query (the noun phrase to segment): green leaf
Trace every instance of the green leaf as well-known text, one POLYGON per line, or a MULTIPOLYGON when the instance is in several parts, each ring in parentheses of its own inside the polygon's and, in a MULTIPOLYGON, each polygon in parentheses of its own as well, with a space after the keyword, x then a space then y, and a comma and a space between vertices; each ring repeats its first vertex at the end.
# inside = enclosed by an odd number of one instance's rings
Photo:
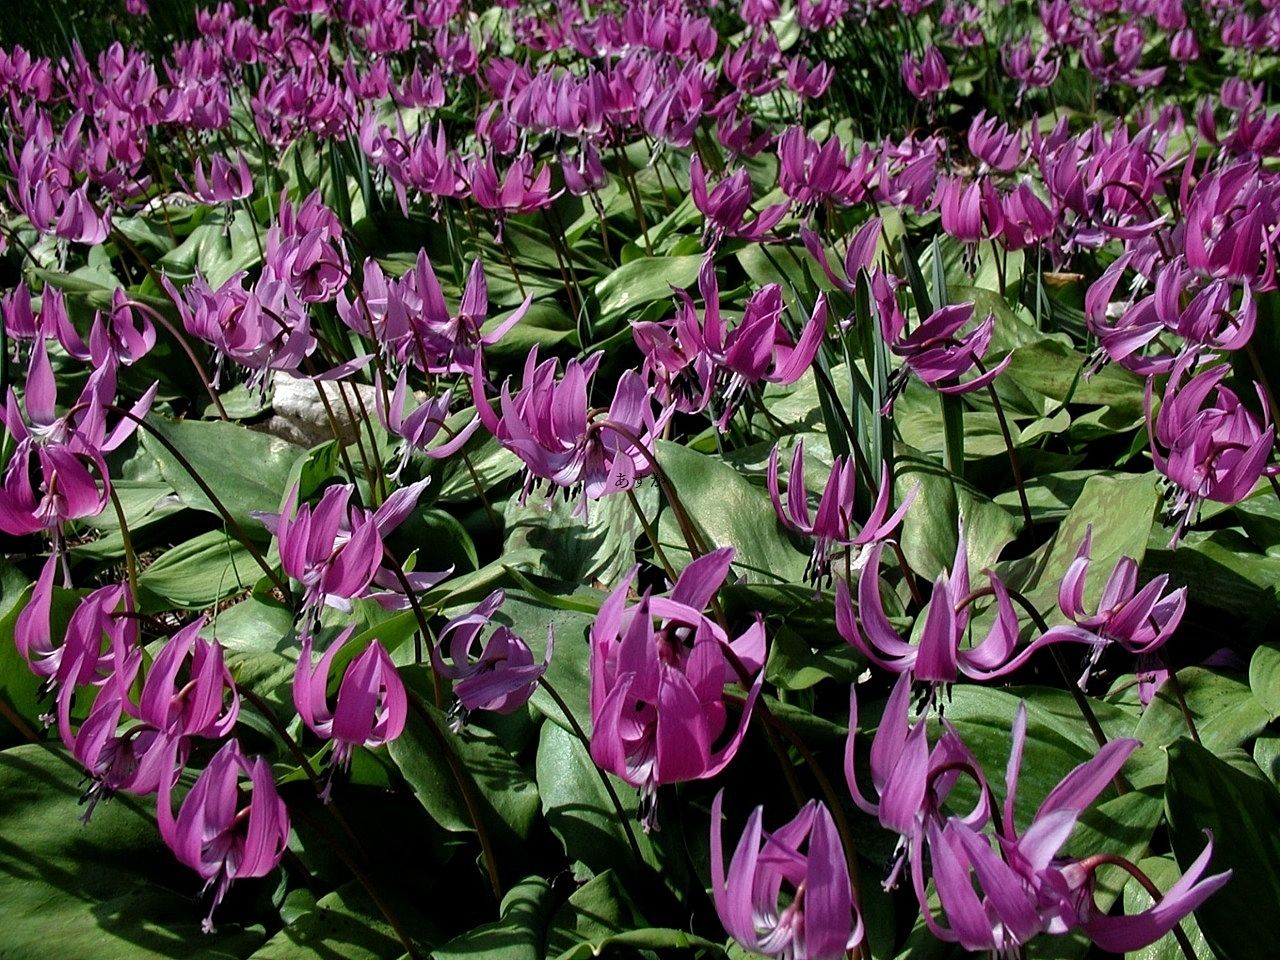
POLYGON ((672 297, 672 287, 687 288, 696 280, 702 260, 700 255, 670 257, 647 257, 624 264, 598 282, 594 289, 600 305, 600 321, 610 321, 639 306, 672 297))
MULTIPOLYGON (((532 572, 555 580, 574 584, 599 582, 609 587, 635 563, 635 540, 643 535, 640 522, 626 495, 613 495, 588 504, 586 518, 572 516, 578 501, 568 501, 558 493, 532 493, 523 507, 514 496, 508 501, 503 516, 506 535, 504 553, 528 547, 540 557, 532 572)), ((653 516, 656 493, 651 484, 644 484, 636 493, 638 501, 649 501, 648 515, 653 516)))
POLYGON ((1280 792, 1260 775, 1251 776, 1214 756, 1209 750, 1184 737, 1170 746, 1165 801, 1172 845, 1180 867, 1185 870, 1205 847, 1205 830, 1212 830, 1215 852, 1209 871, 1216 873, 1230 868, 1233 873, 1229 883, 1196 911, 1196 918, 1206 939, 1220 958, 1258 957, 1259 946, 1273 941, 1276 905, 1280 903, 1280 792))
POLYGON ((527 837, 539 805, 537 788, 502 744, 491 734, 475 726, 468 727, 458 734, 453 733, 444 714, 429 704, 423 704, 438 734, 434 734, 417 711, 411 711, 403 735, 388 745, 389 755, 400 769, 423 807, 440 826, 452 832, 471 832, 474 828, 465 800, 445 751, 453 751, 463 775, 469 778, 487 827, 497 841, 512 845, 527 837))
MULTIPOLYGON (((289 923, 254 953, 250 960, 363 960, 395 960, 405 954, 404 947, 387 921, 380 916, 376 906, 355 880, 311 903, 293 893, 286 902, 285 916, 289 923)), ((424 911, 413 910, 413 905, 400 901, 395 903, 397 918, 413 923, 411 934, 417 941, 424 911)), ((384 888, 381 895, 386 898, 388 891, 384 888)))
POLYGON ((488 960, 542 960, 543 933, 550 907, 551 892, 547 881, 540 877, 529 877, 515 886, 504 896, 500 909, 500 919, 467 932, 431 952, 435 960, 463 960, 467 957, 488 960))
POLYGON ((1126 475, 1095 475, 1086 481, 1077 500, 1055 534, 1032 589, 1024 591, 1050 622, 1063 619, 1056 605, 1058 587, 1088 531, 1092 529, 1091 555, 1093 562, 1085 586, 1086 606, 1091 608, 1100 596, 1110 571, 1123 555, 1142 564, 1157 506, 1157 493, 1153 474, 1126 475))
MULTIPOLYGON (((263 526, 249 515, 253 511, 277 513, 287 493, 285 484, 294 462, 299 456, 298 448, 283 440, 249 430, 239 424, 209 421, 173 421, 152 417, 147 422, 179 451, 250 537, 266 540, 269 536, 263 526)), ((217 510, 189 473, 164 446, 146 431, 141 430, 142 444, 158 461, 163 478, 171 484, 180 499, 190 508, 217 514, 217 510)))
MULTIPOLYGON (((734 564, 750 582, 799 581, 803 578, 806 557, 793 547, 782 532, 766 491, 753 485, 720 460, 671 442, 658 441, 656 452, 659 462, 669 476, 680 500, 711 548, 731 546, 736 550, 734 564)), ((664 545, 685 543, 669 506, 660 517, 659 536, 664 545)), ((672 547, 666 554, 679 567, 688 562, 688 553, 672 547)))
MULTIPOLYGON (((544 723, 541 728, 537 753, 536 774, 543 813, 549 827, 560 841, 568 857, 584 864, 595 873, 614 867, 630 874, 635 869, 634 856, 613 804, 585 747, 576 737, 555 723, 544 723)), ((612 783, 643 853, 652 854, 652 847, 636 822, 638 795, 635 788, 614 778, 612 783)))
MULTIPOLYGON (((1178 670, 1177 679, 1201 741, 1206 747, 1217 753, 1239 746, 1257 734, 1266 726, 1268 715, 1244 682, 1231 676, 1200 668, 1191 667, 1178 670)), ((1154 766, 1142 776, 1136 778, 1138 782, 1159 781, 1164 759, 1158 749, 1189 733, 1176 690, 1169 681, 1160 687, 1132 734, 1144 743, 1144 749, 1135 758, 1135 763, 1146 760, 1154 766)))
POLYGON ((4 917, 1 956, 15 960, 33 960, 50 955, 115 960, 245 958, 265 939, 261 927, 241 928, 221 910, 215 934, 201 935, 200 922, 207 908, 193 899, 203 883, 194 873, 176 861, 159 836, 154 814, 154 798, 135 798, 124 793, 97 807, 87 826, 78 822, 85 809, 79 803, 83 768, 62 751, 34 745, 0 751, 0 897, 4 917))
POLYGON ((1249 685, 1257 702, 1267 713, 1271 721, 1280 718, 1280 643, 1272 642, 1259 647, 1255 651, 1251 659, 1249 669, 1249 685))
POLYGON ((905 447, 897 456, 895 484, 896 503, 900 503, 918 485, 916 497, 903 522, 901 538, 903 550, 913 569, 921 576, 932 580, 942 570, 951 568, 957 547, 958 519, 963 519, 970 568, 979 571, 992 565, 1003 549, 1016 535, 1018 521, 1011 513, 964 485, 958 483, 936 462, 905 447))
POLYGON ((220 529, 203 533, 166 551, 140 574, 138 581, 144 592, 141 606, 144 613, 159 612, 176 606, 183 609, 202 609, 226 597, 251 587, 262 576, 262 572, 244 546, 220 529))

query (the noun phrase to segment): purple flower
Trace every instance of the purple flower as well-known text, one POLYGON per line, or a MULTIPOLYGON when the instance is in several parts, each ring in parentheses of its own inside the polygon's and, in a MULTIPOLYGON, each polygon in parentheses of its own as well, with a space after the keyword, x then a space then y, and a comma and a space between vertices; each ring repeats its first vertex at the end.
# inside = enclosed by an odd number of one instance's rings
POLYGON ((503 221, 507 215, 528 213, 547 207, 558 195, 550 191, 551 167, 545 163, 536 168, 532 153, 525 152, 513 161, 501 176, 495 166, 493 154, 474 158, 467 168, 466 174, 470 182, 472 197, 479 206, 497 215, 497 238, 501 242, 503 221))
POLYGON ((717 396, 721 410, 717 423, 724 428, 744 390, 763 381, 785 385, 796 382, 811 366, 824 336, 828 312, 826 296, 820 295, 798 341, 793 339, 782 324, 783 304, 779 286, 771 283, 754 292, 745 305, 741 321, 730 331, 721 316, 718 282, 712 260, 707 257, 699 271, 699 287, 705 304, 701 324, 691 298, 686 291, 675 291, 679 300, 676 319, 665 324, 642 322, 633 325, 633 337, 646 356, 645 369, 655 375, 658 400, 684 412, 702 412, 717 396))
POLYGON ((219 644, 197 636, 205 621, 201 617, 171 637, 148 671, 137 704, 130 697, 130 675, 128 671, 100 689, 90 713, 72 740, 63 732, 68 747, 85 766, 93 782, 81 798, 89 804, 83 819, 87 822, 97 802, 120 790, 142 795, 153 792, 187 759, 190 737, 220 739, 230 733, 239 715, 239 697, 219 644), (119 723, 126 717, 136 721, 122 730, 119 723))
POLYGON ((779 187, 796 203, 806 206, 816 205, 828 200, 846 204, 865 189, 866 172, 865 165, 852 166, 846 156, 844 146, 838 137, 832 135, 820 146, 807 136, 803 126, 791 126, 780 138, 777 145, 779 161, 779 187))
POLYGON ((407 463, 411 452, 415 450, 432 459, 445 459, 462 449, 481 424, 478 416, 438 446, 428 449, 430 443, 439 433, 448 415, 452 394, 451 389, 406 413, 407 386, 406 371, 402 369, 388 400, 384 401, 385 387, 379 378, 379 387, 375 395, 376 412, 380 423, 392 435, 404 440, 398 464, 391 479, 397 479, 407 463))
POLYGON ((949 87, 951 80, 945 61, 939 49, 931 44, 927 48, 922 59, 918 59, 911 53, 904 54, 901 64, 901 76, 910 93, 918 100, 931 100, 949 87))
POLYGON ((769 833, 762 828, 762 806, 752 811, 726 873, 721 826, 723 790, 713 799, 711 837, 711 884, 716 910, 726 931, 747 951, 782 960, 841 960, 863 940, 863 921, 855 907, 847 860, 830 812, 819 801, 809 801, 791 822, 769 833))
POLYGON ((1069 838, 1080 815, 1110 783, 1139 744, 1135 739, 1113 740, 1100 749, 1094 758, 1076 767, 1045 797, 1027 828, 1019 833, 1013 818, 1026 732, 1026 706, 1021 704, 1014 724, 1012 749, 1006 772, 1006 792, 1000 828, 995 844, 972 826, 953 819, 942 826, 930 823, 928 831, 935 889, 950 927, 939 924, 928 902, 923 875, 916 875, 916 892, 928 928, 942 940, 958 943, 966 949, 1012 952, 1043 931, 1060 935, 1079 929, 1104 950, 1118 952, 1138 950, 1160 938, 1230 879, 1231 871, 1201 879, 1211 854, 1211 844, 1179 882, 1153 908, 1131 917, 1110 917, 1096 907, 1093 896, 1095 870, 1104 863, 1117 863, 1131 870, 1133 865, 1114 856, 1097 855, 1079 860, 1059 858, 1058 853, 1069 838))
POLYGON ((896 886, 904 863, 910 862, 914 874, 922 870, 926 826, 945 822, 944 804, 962 775, 967 775, 979 788, 975 805, 962 821, 977 828, 988 822, 991 812, 989 793, 983 769, 950 723, 943 718, 944 733, 931 750, 927 737, 927 718, 922 716, 912 723, 909 716, 912 680, 906 672, 897 680, 884 709, 870 751, 870 769, 876 800, 869 800, 857 784, 855 773, 855 749, 858 730, 858 702, 856 686, 850 687, 850 720, 844 758, 844 774, 852 798, 861 811, 878 818, 881 825, 899 834, 900 840, 883 882, 886 890, 896 886))
POLYGON ((806 575, 817 581, 830 576, 832 555, 840 548, 854 555, 860 555, 862 547, 886 539, 902 520, 915 497, 918 486, 911 491, 897 511, 887 518, 892 491, 886 464, 882 468, 879 493, 870 514, 855 532, 853 515, 855 495, 856 470, 852 459, 843 456, 835 457, 815 515, 810 514, 804 476, 804 440, 797 440, 787 481, 788 499, 785 508, 778 488, 778 463, 779 445, 775 444, 768 462, 767 484, 775 512, 782 523, 791 529, 814 539, 815 543, 806 575))
POLYGON ((709 190, 707 180, 700 157, 695 154, 690 163, 690 189, 695 206, 707 219, 706 229, 711 238, 713 246, 725 237, 754 241, 762 240, 785 216, 789 208, 789 200, 763 208, 750 222, 745 218, 752 204, 752 189, 748 171, 743 167, 723 179, 709 190))
MULTIPOLYGON (((26 419, 20 413, 15 393, 11 387, 0 419, 17 445, 6 467, 0 493, 0 529, 16 537, 45 530, 60 544, 62 528, 67 521, 99 515, 108 501, 110 481, 104 455, 118 448, 136 429, 136 421, 122 416, 109 431, 106 407, 116 399, 116 365, 110 357, 91 373, 76 403, 64 417, 56 416, 56 384, 43 339, 36 340, 30 359, 24 397, 26 419)), ((158 388, 153 385, 129 410, 135 418, 146 416, 158 388)))
POLYGON ((1264 413, 1263 424, 1243 405, 1235 392, 1221 384, 1231 368, 1225 363, 1200 372, 1184 383, 1185 375, 1193 368, 1197 358, 1190 354, 1174 364, 1158 414, 1152 415, 1152 379, 1148 380, 1146 391, 1147 418, 1153 462, 1172 487, 1167 509, 1176 526, 1171 545, 1175 546, 1204 499, 1232 505, 1247 496, 1261 477, 1276 474, 1280 466, 1268 465, 1274 446, 1274 429, 1261 387, 1257 390, 1264 413))
POLYGON ((132 684, 142 660, 138 625, 131 596, 125 584, 114 584, 97 589, 79 601, 61 637, 54 637, 51 621, 53 580, 59 558, 55 555, 47 559, 28 602, 16 620, 14 634, 15 646, 33 674, 43 680, 43 691, 56 691, 56 717, 63 742, 69 745, 73 739, 71 712, 77 691, 80 687, 111 685, 123 690, 132 684))
POLYGON ((347 768, 355 747, 375 748, 396 739, 404 729, 407 713, 407 697, 403 683, 388 654, 377 640, 373 640, 347 667, 340 684, 334 706, 330 709, 327 692, 334 659, 351 638, 355 627, 348 627, 333 642, 313 668, 311 634, 304 634, 293 682, 293 702, 304 724, 316 735, 333 741, 332 767, 347 768))
POLYGON ((745 733, 764 673, 759 672, 745 702, 737 730, 717 748, 726 727, 725 684, 737 678, 745 686, 750 673, 760 671, 764 657, 764 629, 760 619, 732 642, 723 629, 702 612, 727 575, 734 551, 726 547, 695 560, 681 573, 669 596, 652 597, 647 591, 637 606, 626 607, 627 595, 637 571, 633 569, 603 603, 591 631, 591 755, 597 765, 640 789, 645 829, 654 825, 654 798, 658 785, 713 777, 733 759, 745 733))
POLYGON ((505 625, 499 625, 490 636, 478 658, 472 661, 472 652, 479 637, 505 599, 503 591, 499 590, 492 593, 470 612, 454 618, 442 628, 431 650, 433 670, 455 682, 453 690, 458 702, 455 724, 460 727, 471 710, 487 710, 502 714, 511 713, 526 703, 550 663, 554 648, 554 628, 549 624, 546 650, 542 663, 536 664, 526 642, 505 625), (448 664, 442 657, 448 637, 448 664))
POLYGON ((376 260, 365 260, 363 289, 354 303, 341 293, 336 304, 339 315, 353 330, 376 341, 384 353, 400 364, 410 363, 423 372, 433 374, 468 374, 474 366, 480 347, 497 343, 526 315, 531 301, 531 295, 509 316, 488 333, 480 332, 489 315, 487 284, 482 262, 474 259, 457 312, 450 311, 426 250, 420 251, 415 265, 399 280, 387 280, 376 260))
POLYGON ((587 501, 630 489, 653 469, 644 450, 649 450, 670 415, 670 410, 654 415, 651 395, 643 378, 632 369, 622 373, 606 417, 593 421, 589 407, 589 385, 603 354, 597 351, 584 361, 568 360, 562 379, 556 380, 558 361, 551 357, 539 364, 536 344, 527 356, 520 390, 513 396, 505 381, 500 394, 501 417, 494 413, 484 391, 484 376, 478 361, 472 377, 473 396, 480 419, 495 438, 524 462, 529 475, 523 495, 527 495, 535 478, 544 479, 565 490, 567 496, 582 492, 575 514, 585 513, 587 501))
POLYGON ((230 672, 224 662, 223 649, 219 643, 198 636, 205 622, 202 616, 170 637, 147 673, 137 707, 126 700, 124 710, 136 718, 172 737, 195 737, 219 739, 231 733, 239 712, 239 695, 230 672))
POLYGON ((844 277, 840 277, 832 270, 818 235, 807 227, 802 228, 801 235, 807 250, 823 271, 828 280, 837 288, 847 294, 853 294, 859 274, 868 271, 872 265, 882 232, 882 220, 877 216, 867 220, 850 239, 843 262, 844 277))
POLYGON ((836 582, 836 627, 841 636, 878 667, 898 674, 910 671, 916 680, 937 684, 953 683, 962 675, 983 681, 1008 673, 1019 636, 1019 623, 1006 587, 999 578, 989 572, 990 591, 996 599, 997 614, 983 641, 969 647, 963 646, 969 625, 972 600, 965 541, 962 529, 952 570, 940 573, 934 584, 917 645, 903 641, 886 616, 880 596, 879 561, 883 543, 874 543, 859 577, 857 614, 855 618, 851 596, 843 579, 836 582))
POLYGON ((896 289, 898 281, 877 270, 873 274, 871 285, 872 297, 879 315, 881 334, 893 353, 903 359, 903 365, 891 375, 889 397, 882 412, 890 412, 896 395, 904 389, 907 377, 913 373, 922 381, 941 393, 962 394, 980 389, 995 380, 1011 361, 1011 355, 972 379, 961 382, 959 378, 981 362, 994 333, 995 318, 992 314, 966 334, 958 336, 960 330, 972 320, 974 305, 969 303, 941 307, 924 320, 913 331, 907 332, 907 320, 897 302, 896 289))
POLYGON ((271 269, 265 269, 258 281, 246 289, 247 273, 237 273, 223 282, 215 292, 199 273, 180 293, 165 276, 161 281, 177 309, 187 332, 210 344, 216 350, 220 370, 223 358, 229 358, 255 372, 251 381, 264 381, 269 370, 294 371, 315 350, 317 342, 312 332, 307 308, 292 287, 271 269))
POLYGON ((223 203, 247 198, 253 191, 253 177, 243 153, 238 153, 234 166, 224 155, 214 155, 207 174, 203 165, 198 159, 195 164, 193 173, 194 185, 191 191, 196 198, 206 204, 223 203))
POLYGON ((971 121, 966 138, 966 143, 971 153, 988 168, 1004 173, 1012 173, 1024 161, 1026 152, 1022 137, 1016 130, 1011 132, 1006 123, 1000 123, 997 115, 988 116, 983 109, 971 121))
POLYGON ((1087 532, 1059 587, 1058 604, 1061 611, 1073 624, 1052 627, 1046 634, 1089 644, 1092 648, 1080 685, 1083 689, 1093 666, 1107 645, 1114 643, 1139 656, 1156 651, 1174 634, 1185 612, 1187 588, 1183 587, 1165 594, 1169 579, 1167 573, 1156 577, 1137 590, 1138 563, 1130 557, 1121 557, 1111 571, 1094 613, 1087 612, 1084 605, 1085 582, 1091 563, 1090 552, 1092 528, 1087 532))
MULTIPOLYGON (((304 633, 308 633, 323 604, 345 612, 351 609, 350 601, 364 593, 376 579, 380 586, 390 586, 394 581, 389 571, 383 571, 383 537, 409 516, 428 481, 424 480, 396 491, 374 512, 351 504, 353 484, 328 486, 314 509, 308 504, 297 505, 298 487, 293 488, 280 515, 254 514, 278 538, 281 563, 285 573, 303 585, 304 633)), ((447 576, 449 570, 431 574, 415 574, 414 589, 425 589, 447 576)))
POLYGON ((264 270, 267 274, 284 282, 292 293, 305 304, 330 302, 346 283, 350 274, 350 267, 340 224, 336 216, 323 204, 318 191, 313 191, 297 209, 285 197, 281 199, 278 222, 268 230, 264 270))
POLYGON ((206 880, 205 890, 212 890, 211 906, 202 927, 205 932, 213 932, 212 916, 234 879, 265 876, 277 866, 287 845, 290 830, 287 809, 278 794, 267 761, 260 757, 250 762, 241 752, 237 741, 231 740, 213 757, 182 802, 176 818, 172 808, 172 792, 177 773, 172 774, 162 783, 156 807, 161 836, 178 859, 206 880), (240 780, 249 779, 252 790, 247 795, 240 780))

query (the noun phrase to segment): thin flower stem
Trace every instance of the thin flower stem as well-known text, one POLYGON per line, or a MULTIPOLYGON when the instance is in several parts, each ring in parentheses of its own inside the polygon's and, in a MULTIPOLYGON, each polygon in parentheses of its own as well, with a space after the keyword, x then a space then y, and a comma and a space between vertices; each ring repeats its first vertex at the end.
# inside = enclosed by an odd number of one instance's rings
POLYGON ((218 412, 221 420, 226 421, 230 419, 206 369, 187 339, 168 318, 150 305, 131 299, 125 301, 124 306, 139 309, 146 313, 162 326, 177 342, 188 358, 207 393, 218 412))
POLYGON ((266 561, 262 554, 214 492, 186 458, 166 436, 142 418, 111 403, 106 409, 123 416, 144 429, 163 446, 200 488, 202 492, 219 513, 233 535, 250 554, 291 608, 294 602, 292 592, 288 584, 266 561))
MULTIPOLYGON (((1064 658, 1056 646, 1050 645, 1049 649, 1065 685, 1075 701, 1099 748, 1105 747, 1108 741, 1104 731, 1086 696, 1077 683, 1072 680, 1064 658)), ((1041 635, 1046 634, 1050 628, 1038 610, 1024 594, 1011 588, 1006 588, 1010 598, 1020 605, 1031 619, 1041 635)), ((1113 781, 1118 794, 1128 793, 1131 789, 1123 774, 1117 773, 1113 781)))
POLYGON ((599 419, 591 425, 598 429, 610 429, 619 434, 623 439, 637 448, 644 454, 661 486, 674 513, 693 560, 709 552, 708 546, 701 536, 680 499, 669 476, 659 463, 653 448, 627 426, 608 419, 599 419))
POLYGON ((473 782, 426 705, 414 690, 407 690, 409 704, 423 720, 444 755, 459 789, 481 846, 484 863, 495 899, 501 901, 502 890, 496 857, 475 796, 473 782))
POLYGON ((139 606, 139 594, 137 560, 124 512, 115 487, 108 482, 106 486, 119 524, 126 564, 127 578, 135 609, 139 606))
POLYGON ((1195 743, 1200 744, 1201 740, 1192 714, 1187 703, 1182 685, 1165 651, 1161 650, 1159 655, 1160 659, 1168 674, 1167 681, 1171 688, 1178 703, 1189 734, 1195 743))
POLYGON ((633 491, 629 489, 626 494, 633 509, 642 526, 660 564, 670 580, 675 581, 676 575, 673 567, 667 558, 660 544, 656 533, 647 518, 633 491))
MULTIPOLYGON (((337 842, 313 819, 304 812, 295 808, 293 814, 321 834, 363 888, 392 929, 411 960, 421 960, 423 955, 397 915, 387 902, 380 895, 372 879, 346 850, 341 842, 337 842)), ((332 807, 332 800, 327 806, 332 807)))
MULTIPOLYGON (((408 579, 401 564, 384 544, 383 553, 407 598, 418 624, 419 629, 415 635, 415 663, 423 664, 423 642, 429 642, 430 635, 428 620, 408 579)), ((431 674, 433 682, 433 695, 437 709, 444 709, 444 694, 441 680, 437 671, 432 669, 431 674)))
MULTIPOLYGON (((613 805, 619 821, 625 833, 637 866, 643 866, 644 859, 629 818, 607 773, 593 762, 591 764, 598 776, 613 805)), ((590 740, 563 698, 544 675, 537 681, 553 700, 571 727, 574 734, 579 740, 590 756, 590 740)))
MULTIPOLYGON (((1010 431, 1002 403, 992 383, 988 383, 986 389, 993 404, 1006 449, 1028 534, 1033 530, 1033 521, 1018 458, 1012 440, 1010 431)), ((980 374, 986 374, 986 368, 980 359, 975 358, 975 364, 980 374)))
POLYGON ((39 743, 40 739, 34 730, 9 702, 7 696, 0 695, 0 716, 13 726, 25 740, 32 744, 39 743))

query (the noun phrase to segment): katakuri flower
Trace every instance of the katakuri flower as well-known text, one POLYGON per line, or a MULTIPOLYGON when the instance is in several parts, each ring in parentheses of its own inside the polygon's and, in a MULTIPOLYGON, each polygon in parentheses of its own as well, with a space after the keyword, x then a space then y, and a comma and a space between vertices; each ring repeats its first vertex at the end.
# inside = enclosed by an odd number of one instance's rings
POLYGON ((725 930, 746 950, 780 960, 841 960, 864 939, 863 920, 855 907, 847 860, 831 814, 822 803, 811 799, 791 822, 768 833, 762 827, 763 807, 757 807, 751 814, 726 872, 722 835, 722 789, 713 800, 711 834, 712 897, 725 930))
POLYGON ((214 931, 212 916, 234 879, 265 876, 278 865, 286 847, 290 830, 288 812, 277 792, 268 762, 260 757, 251 761, 242 754, 237 740, 230 740, 211 760, 183 800, 176 816, 173 811, 172 791, 176 781, 176 771, 162 783, 156 804, 160 834, 178 860, 197 872, 206 881, 205 892, 211 891, 211 907, 201 927, 206 933, 214 931), (246 794, 241 781, 247 777, 252 789, 246 794))

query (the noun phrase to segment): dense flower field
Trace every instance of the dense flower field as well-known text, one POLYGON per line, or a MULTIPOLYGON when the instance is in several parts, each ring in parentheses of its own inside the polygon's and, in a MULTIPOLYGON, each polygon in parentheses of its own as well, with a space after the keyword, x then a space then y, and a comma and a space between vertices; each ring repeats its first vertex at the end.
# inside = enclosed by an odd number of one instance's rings
POLYGON ((0 374, 4 395, 0 532, 0 958, 143 959, 746 957, 1252 958, 1270 955, 1280 897, 1280 504, 1273 381, 1280 377, 1280 5, 1273 0, 559 0, 238 0, 204 8, 177 33, 156 27, 145 0, 121 0, 116 44, 0 47, 0 374))

